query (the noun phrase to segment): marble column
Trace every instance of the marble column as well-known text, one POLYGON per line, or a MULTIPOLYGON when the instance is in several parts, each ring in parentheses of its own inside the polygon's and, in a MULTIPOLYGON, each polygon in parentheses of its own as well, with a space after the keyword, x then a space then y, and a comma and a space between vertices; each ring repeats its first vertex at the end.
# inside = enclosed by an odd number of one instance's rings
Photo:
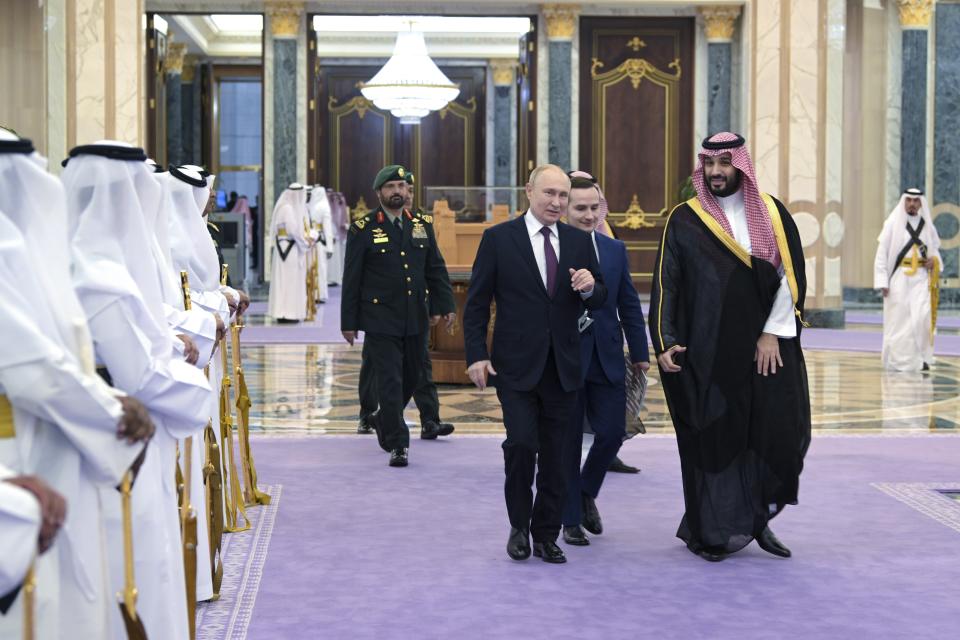
POLYGON ((813 326, 836 328, 844 325, 842 264, 845 230, 842 171, 843 158, 842 131, 846 10, 845 0, 823 0, 812 12, 808 0, 784 0, 780 2, 759 2, 752 5, 755 38, 752 55, 751 94, 754 115, 747 138, 761 189, 778 197, 788 208, 798 229, 804 254, 807 285, 804 316, 813 326))
MULTIPOLYGON (((934 221, 942 240, 943 276, 949 280, 960 278, 960 201, 960 58, 957 54, 956 44, 960 34, 960 4, 940 2, 936 8, 935 29, 936 50, 935 55, 934 140, 933 185, 931 205, 939 209, 934 221)), ((947 296, 941 295, 941 299, 946 303, 945 297, 955 304, 958 299, 957 291, 953 288, 947 296)))
POLYGON ((512 89, 514 82, 514 64, 501 61, 492 61, 490 65, 493 81, 494 92, 493 103, 493 152, 494 186, 510 186, 514 184, 512 165, 513 149, 511 131, 512 114, 514 107, 512 96, 512 89))
POLYGON ((196 78, 197 62, 194 57, 187 55, 184 60, 181 76, 181 109, 180 113, 181 127, 181 146, 182 150, 181 159, 184 164, 203 164, 200 160, 200 139, 195 136, 194 123, 194 114, 198 109, 200 105, 196 102, 197 94, 196 90, 197 86, 196 78))
POLYGON ((740 12, 740 6, 711 6, 699 8, 704 19, 708 48, 707 98, 708 102, 708 135, 723 131, 731 131, 732 65, 732 44, 735 31, 736 20, 740 12))
POLYGON ((934 0, 898 0, 902 33, 901 106, 901 189, 913 187, 923 188, 926 182, 927 101, 928 39, 934 0))
POLYGON ((183 133, 182 78, 184 58, 188 46, 184 43, 169 42, 167 46, 167 52, 164 62, 166 105, 166 142, 168 163, 177 166, 185 164, 183 133))
POLYGON ((548 40, 548 120, 549 124, 548 141, 548 161, 564 168, 570 167, 572 162, 573 72, 572 64, 573 48, 579 12, 579 6, 551 4, 542 6, 548 40))
MULTIPOLYGON (((144 133, 143 64, 145 49, 143 22, 144 0, 46 0, 43 4, 45 17, 46 55, 47 153, 54 161, 62 158, 70 147, 102 139, 114 139, 142 146, 144 133)), ((51 170, 58 171, 60 167, 58 161, 50 163, 51 170)))
MULTIPOLYGON (((268 86, 270 90, 267 94, 272 103, 272 170, 273 200, 291 183, 297 181, 297 139, 298 123, 297 112, 298 36, 303 15, 303 3, 284 3, 270 6, 270 25, 272 44, 272 70, 268 86)), ((263 203, 272 210, 272 202, 263 203)))

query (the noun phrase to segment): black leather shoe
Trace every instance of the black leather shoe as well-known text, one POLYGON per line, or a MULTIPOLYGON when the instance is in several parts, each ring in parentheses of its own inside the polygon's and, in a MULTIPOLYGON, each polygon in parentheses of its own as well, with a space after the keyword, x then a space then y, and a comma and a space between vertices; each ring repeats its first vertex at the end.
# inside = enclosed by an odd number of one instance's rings
POLYGON ((582 525, 587 531, 595 535, 600 535, 603 531, 602 521, 594 500, 592 497, 586 494, 582 494, 582 525))
POLYGON ((371 418, 372 416, 368 415, 360 418, 358 422, 357 429, 357 433, 366 435, 375 433, 375 430, 371 418))
POLYGON ((454 425, 448 423, 429 421, 425 421, 422 425, 420 438, 426 440, 435 440, 439 436, 447 436, 454 432, 454 425))
POLYGON ((563 526, 563 539, 566 544, 577 546, 588 546, 590 542, 581 526, 578 525, 574 526, 563 526))
POLYGON ((756 539, 761 549, 771 554, 785 558, 790 558, 792 554, 790 550, 778 540, 769 527, 766 527, 756 539))
POLYGON ((694 554, 709 562, 720 562, 724 560, 727 554, 714 550, 709 549, 707 548, 695 549, 688 546, 687 548, 694 554))
POLYGON ((507 553, 512 559, 520 561, 525 560, 530 557, 531 551, 529 539, 529 531, 511 528, 510 534, 507 545, 507 553))
POLYGON ((389 466, 394 467, 404 467, 408 466, 408 449, 404 447, 399 447, 391 451, 389 466))
POLYGON ((566 563, 566 558, 560 547, 553 542, 533 542, 533 552, 534 556, 542 558, 544 562, 557 564, 566 563))
POLYGON ((619 457, 615 457, 608 467, 608 471, 618 473, 624 473, 635 474, 640 472, 639 468, 625 464, 619 457))

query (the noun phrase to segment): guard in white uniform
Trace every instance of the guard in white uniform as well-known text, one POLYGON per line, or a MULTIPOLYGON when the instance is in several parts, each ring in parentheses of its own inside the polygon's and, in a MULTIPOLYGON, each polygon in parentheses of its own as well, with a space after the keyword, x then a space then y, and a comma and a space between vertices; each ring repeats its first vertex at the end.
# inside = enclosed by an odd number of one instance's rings
MULTIPOLYGON (((163 306, 162 269, 151 252, 151 231, 162 191, 146 165, 144 150, 108 141, 73 149, 62 177, 66 191, 73 260, 73 283, 90 325, 97 357, 114 385, 145 403, 157 427, 133 489, 133 522, 135 569, 139 590, 138 610, 150 638, 188 639, 183 557, 175 480, 177 440, 190 436, 201 437, 208 418, 197 409, 206 403, 211 389, 201 371, 175 357, 163 306)), ((107 516, 109 548, 121 549, 120 499, 116 491, 101 492, 107 516)), ((123 583, 122 562, 111 562, 113 591, 119 591, 123 583)), ((114 634, 121 636, 124 632, 118 608, 113 611, 114 634)))

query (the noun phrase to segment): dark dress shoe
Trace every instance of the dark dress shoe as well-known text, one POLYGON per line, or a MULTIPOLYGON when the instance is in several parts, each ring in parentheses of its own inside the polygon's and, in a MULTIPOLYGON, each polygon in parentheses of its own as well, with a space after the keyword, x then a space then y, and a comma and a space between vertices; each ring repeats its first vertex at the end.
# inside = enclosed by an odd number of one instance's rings
POLYGON ((576 546, 588 546, 590 542, 581 526, 578 525, 574 526, 563 526, 563 539, 566 544, 576 546))
POLYGON ((529 539, 529 531, 511 528, 510 534, 507 545, 507 552, 510 557, 515 560, 525 560, 530 557, 531 549, 529 539))
POLYGON ((640 472, 639 468, 625 464, 619 457, 615 457, 608 467, 608 471, 618 473, 622 473, 635 474, 640 472))
POLYGON ((448 423, 429 421, 425 421, 422 425, 420 438, 426 440, 435 440, 439 436, 447 436, 454 432, 454 425, 448 423))
POLYGON ((727 554, 715 549, 705 548, 695 549, 688 546, 687 548, 694 554, 709 562, 720 562, 724 560, 727 554))
POLYGON ((358 422, 357 429, 357 433, 366 435, 373 434, 375 430, 371 420, 371 416, 363 416, 358 422))
POLYGON ((533 542, 533 553, 536 557, 540 557, 544 562, 557 564, 566 563, 566 558, 560 547, 553 542, 533 542))
POLYGON ((391 451, 389 466, 394 467, 404 467, 408 466, 408 449, 404 447, 399 447, 391 451))
POLYGON ((764 551, 777 556, 785 558, 790 558, 792 554, 790 550, 778 540, 769 527, 766 527, 756 539, 759 545, 764 551))
POLYGON ((603 530, 602 521, 598 510, 596 506, 594 498, 586 494, 582 494, 582 525, 587 531, 595 535, 601 535, 603 530))

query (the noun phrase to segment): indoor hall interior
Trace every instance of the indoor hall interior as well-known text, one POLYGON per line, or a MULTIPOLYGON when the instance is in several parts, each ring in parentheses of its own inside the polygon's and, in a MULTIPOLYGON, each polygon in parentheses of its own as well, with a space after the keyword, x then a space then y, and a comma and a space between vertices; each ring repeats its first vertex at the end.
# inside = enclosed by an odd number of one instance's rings
MULTIPOLYGON (((163 169, 192 165, 213 175, 210 231, 233 288, 250 293, 251 303, 223 344, 224 402, 209 410, 233 426, 225 467, 236 466, 235 529, 220 538, 218 596, 195 604, 191 631, 196 639, 613 637, 794 638, 939 638, 957 635, 960 605, 951 590, 960 558, 960 76, 955 43, 960 33, 960 2, 953 0, 560 0, 546 3, 468 0, 4 0, 0 6, 0 126, 30 140, 55 177, 73 148, 107 139, 139 147, 163 169), (504 409, 496 388, 478 389, 469 378, 464 313, 480 245, 496 227, 533 214, 528 179, 542 164, 593 175, 607 212, 598 231, 622 243, 627 275, 642 309, 650 365, 641 409, 630 413, 618 459, 637 473, 608 472, 596 501, 605 527, 583 547, 558 540, 568 563, 516 562, 503 552, 511 526, 504 505, 504 409), (662 245, 674 212, 703 196, 694 178, 710 137, 722 131, 742 135, 759 191, 775 197, 789 214, 806 280, 793 295, 809 405, 810 447, 799 454, 799 496, 771 521, 793 557, 774 557, 753 543, 717 564, 697 558, 677 535, 689 496, 672 391, 661 361, 662 245), (348 243, 384 223, 378 173, 396 164, 389 176, 408 184, 410 225, 429 225, 457 311, 452 324, 424 327, 441 421, 455 431, 436 440, 422 438, 424 413, 412 398, 401 413, 410 435, 408 468, 393 469, 361 407, 365 330, 348 345, 342 303, 356 298, 348 272, 348 243), (293 318, 271 313, 291 246, 301 271, 282 286, 302 297, 293 318), (912 188, 922 192, 921 211, 894 238, 904 249, 879 250, 887 222, 903 215, 912 188), (305 188, 300 225, 278 229, 275 216, 305 188), (904 305, 893 274, 926 277, 904 305)), ((710 256, 743 242, 718 221, 699 252, 710 256)), ((387 298, 363 278, 364 311, 387 298)), ((730 411, 725 398, 709 396, 708 411, 730 411)), ((599 439, 587 424, 581 456, 599 439)), ((396 298, 414 294, 397 272, 396 298)), ((786 259, 775 265, 789 290, 786 259)), ((708 379, 693 385, 706 398, 708 379)))

